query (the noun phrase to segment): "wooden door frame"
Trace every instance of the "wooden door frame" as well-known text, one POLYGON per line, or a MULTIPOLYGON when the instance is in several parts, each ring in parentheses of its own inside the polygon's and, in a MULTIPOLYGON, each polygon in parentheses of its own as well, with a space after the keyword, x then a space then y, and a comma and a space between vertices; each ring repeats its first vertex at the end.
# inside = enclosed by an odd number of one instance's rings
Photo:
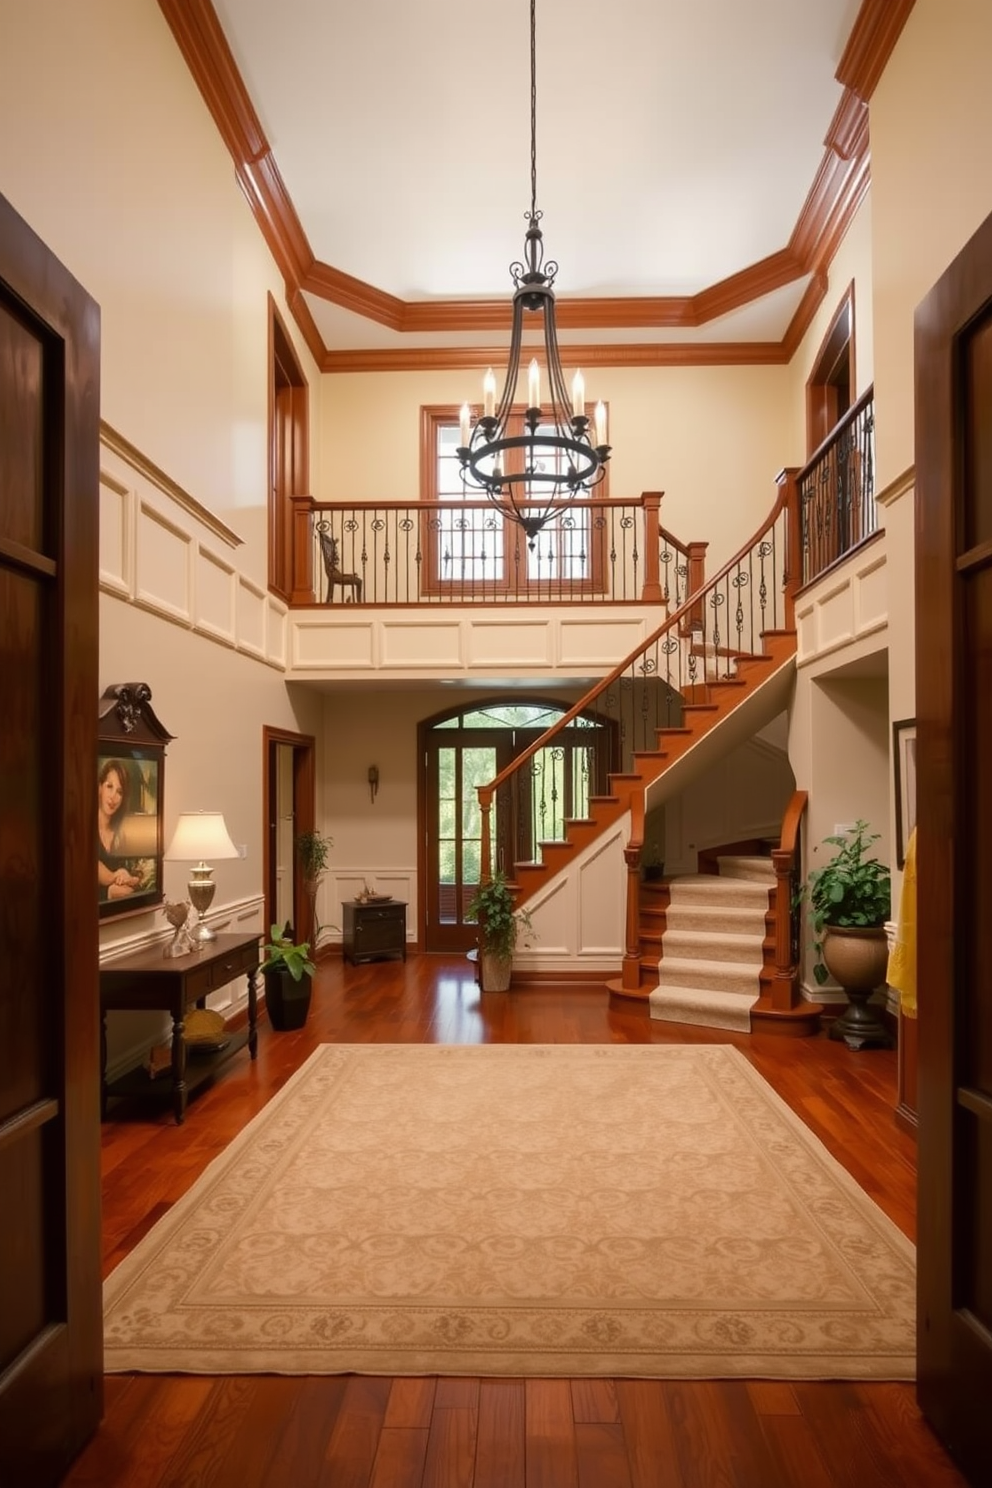
POLYGON ((960 409, 960 339, 972 322, 992 309, 992 216, 988 217, 916 310, 915 326, 916 472, 916 656, 918 901, 926 909, 918 917, 919 1052, 918 1397, 928 1419, 966 1472, 978 1476, 987 1469, 989 1432, 987 1411, 988 1355, 958 1296, 954 1216, 960 1190, 955 1181, 956 1125, 963 1119, 957 1095, 962 1059, 958 1004, 968 968, 959 923, 959 875, 966 875, 965 849, 955 831, 969 804, 963 800, 967 742, 962 726, 964 691, 975 679, 961 674, 962 491, 965 477, 960 409))
MULTIPOLYGON (((272 826, 278 798, 278 781, 275 766, 275 745, 286 745, 293 749, 293 786, 294 838, 301 833, 314 830, 316 825, 315 768, 316 742, 314 736, 297 733, 278 727, 263 725, 263 880, 265 900, 265 932, 275 920, 275 858, 272 848, 272 826)), ((309 923, 310 910, 301 875, 298 871, 294 846, 293 861, 293 926, 299 940, 302 927, 309 923)))
MULTIPOLYGON (((96 889, 96 758, 99 650, 98 621, 100 307, 0 194, 0 270, 5 308, 41 343, 43 360, 45 529, 38 551, 5 541, 2 566, 37 582, 49 597, 44 614, 48 668, 43 695, 47 748, 39 807, 50 882, 47 954, 43 964, 17 971, 19 997, 44 997, 50 1010, 51 1066, 33 1103, 0 1122, 0 1145, 27 1139, 48 1152, 40 1198, 46 1212, 41 1234, 47 1275, 37 1332, 5 1366, 0 1402, 0 1479, 54 1485, 98 1425, 103 1399, 101 1240, 99 940, 96 889)), ((3 1217, 10 1248, 23 1233, 16 1204, 3 1217)))

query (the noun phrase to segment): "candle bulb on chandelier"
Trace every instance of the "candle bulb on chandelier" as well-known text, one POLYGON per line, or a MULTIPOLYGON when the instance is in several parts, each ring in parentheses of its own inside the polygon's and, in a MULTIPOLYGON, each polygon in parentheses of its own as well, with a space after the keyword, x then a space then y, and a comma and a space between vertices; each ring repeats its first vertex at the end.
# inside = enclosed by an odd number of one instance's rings
POLYGON ((460 410, 460 444, 462 448, 468 448, 470 443, 471 417, 470 407, 467 403, 463 403, 460 410))
POLYGON ((483 383, 484 405, 484 416, 491 419, 494 415, 495 397, 496 386, 494 373, 490 367, 484 375, 483 383))
POLYGON ((540 409, 540 370, 536 359, 532 359, 529 365, 528 374, 528 408, 540 409))
POLYGON ((598 401, 595 408, 595 441, 598 449, 607 445, 607 418, 605 406, 602 401, 598 401))
POLYGON ((575 418, 584 416, 585 394, 585 387, 583 375, 578 369, 574 376, 572 386, 572 411, 575 418))

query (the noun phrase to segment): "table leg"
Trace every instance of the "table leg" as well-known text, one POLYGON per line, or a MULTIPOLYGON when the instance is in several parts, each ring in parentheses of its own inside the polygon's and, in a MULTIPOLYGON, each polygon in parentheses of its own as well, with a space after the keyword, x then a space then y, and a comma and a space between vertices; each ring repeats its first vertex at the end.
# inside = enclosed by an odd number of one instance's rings
POLYGON ((184 1017, 173 1017, 172 1036, 172 1057, 173 1101, 176 1124, 182 1124, 184 1120, 187 1100, 186 1067, 187 1050, 184 1035, 184 1017))
POLYGON ((257 989, 256 985, 257 969, 253 968, 247 973, 248 987, 248 1045, 251 1059, 255 1061, 257 1053, 257 989))
POLYGON ((101 1060, 101 1092, 100 1099, 101 1121, 106 1119, 108 1098, 106 1073, 107 1063, 107 1016, 104 1010, 101 1019, 101 1036, 100 1040, 101 1060))

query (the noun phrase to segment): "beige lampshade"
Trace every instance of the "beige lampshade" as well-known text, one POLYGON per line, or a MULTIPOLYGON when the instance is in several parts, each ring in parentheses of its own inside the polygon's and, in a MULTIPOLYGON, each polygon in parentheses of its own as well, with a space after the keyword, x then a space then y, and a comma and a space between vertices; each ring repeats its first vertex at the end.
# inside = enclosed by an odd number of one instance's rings
POLYGON ((172 839, 164 856, 166 860, 200 862, 238 858, 239 853, 228 832, 222 812, 193 812, 180 814, 172 839))

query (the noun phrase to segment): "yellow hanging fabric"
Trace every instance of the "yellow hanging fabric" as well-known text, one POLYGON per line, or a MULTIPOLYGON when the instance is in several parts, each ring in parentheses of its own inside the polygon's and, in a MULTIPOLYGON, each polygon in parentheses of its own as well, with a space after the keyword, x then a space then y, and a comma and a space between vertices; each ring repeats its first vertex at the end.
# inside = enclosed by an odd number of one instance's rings
POLYGON ((905 1016, 915 1018, 917 1014, 917 887, 916 864, 916 828, 914 827, 907 844, 900 899, 897 931, 894 945, 888 960, 887 982, 899 991, 902 1011, 905 1016))

